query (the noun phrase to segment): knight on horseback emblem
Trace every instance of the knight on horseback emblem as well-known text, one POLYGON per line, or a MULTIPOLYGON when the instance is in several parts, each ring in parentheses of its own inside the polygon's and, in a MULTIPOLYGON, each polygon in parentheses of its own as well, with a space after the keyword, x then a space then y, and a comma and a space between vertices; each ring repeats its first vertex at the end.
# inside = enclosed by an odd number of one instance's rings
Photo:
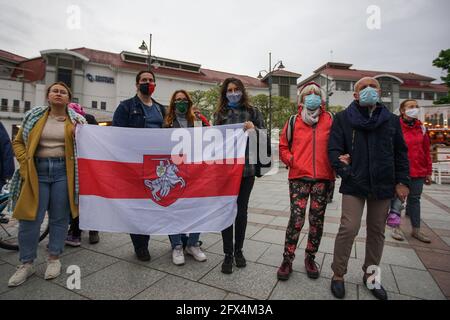
POLYGON ((161 201, 161 199, 168 196, 170 192, 177 184, 181 184, 181 188, 184 188, 186 185, 185 180, 181 177, 177 175, 179 171, 178 167, 173 163, 171 163, 169 159, 165 158, 166 159, 153 159, 156 160, 160 160, 159 164, 156 168, 156 174, 158 178, 152 180, 148 179, 144 180, 144 183, 151 191, 152 196, 155 201, 161 201))

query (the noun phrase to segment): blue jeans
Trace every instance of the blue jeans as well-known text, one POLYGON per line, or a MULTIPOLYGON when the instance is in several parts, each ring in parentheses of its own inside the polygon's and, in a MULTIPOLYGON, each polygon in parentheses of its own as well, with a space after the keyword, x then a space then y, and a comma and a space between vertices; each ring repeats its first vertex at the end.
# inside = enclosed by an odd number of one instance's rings
POLYGON ((23 263, 35 261, 37 254, 37 250, 40 233, 40 228, 46 213, 48 211, 50 233, 48 249, 49 255, 58 256, 63 252, 64 245, 71 213, 69 200, 65 159, 63 158, 36 158, 35 161, 39 184, 39 201, 38 210, 35 221, 20 220, 18 237, 20 261, 23 263))
POLYGON ((172 249, 179 245, 182 246, 184 242, 187 246, 198 246, 199 236, 200 238, 200 233, 190 233, 188 237, 186 234, 169 235, 169 238, 171 242, 172 249))
MULTIPOLYGON (((423 189, 424 182, 424 178, 411 178, 410 191, 406 201, 406 214, 410 217, 412 228, 420 228, 420 200, 423 189)), ((391 210, 400 213, 402 207, 402 203, 397 197, 392 200, 391 205, 391 210)))

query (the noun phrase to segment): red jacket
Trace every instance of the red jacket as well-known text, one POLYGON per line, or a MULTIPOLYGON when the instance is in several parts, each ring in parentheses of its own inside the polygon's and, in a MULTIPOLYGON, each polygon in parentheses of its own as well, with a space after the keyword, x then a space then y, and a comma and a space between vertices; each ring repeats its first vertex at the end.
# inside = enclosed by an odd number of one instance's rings
POLYGON ((304 123, 301 114, 301 107, 294 125, 292 137, 292 146, 290 151, 286 135, 289 119, 284 127, 280 139, 279 150, 280 158, 289 168, 289 179, 304 178, 331 180, 335 180, 335 175, 329 161, 327 148, 330 131, 332 124, 332 119, 329 113, 324 111, 320 114, 318 122, 314 128, 304 123))
POLYGON ((408 148, 408 157, 410 165, 410 176, 414 178, 423 177, 432 174, 432 163, 430 153, 430 141, 427 133, 422 124, 419 120, 416 120, 411 127, 400 118, 401 126, 405 142, 408 148))

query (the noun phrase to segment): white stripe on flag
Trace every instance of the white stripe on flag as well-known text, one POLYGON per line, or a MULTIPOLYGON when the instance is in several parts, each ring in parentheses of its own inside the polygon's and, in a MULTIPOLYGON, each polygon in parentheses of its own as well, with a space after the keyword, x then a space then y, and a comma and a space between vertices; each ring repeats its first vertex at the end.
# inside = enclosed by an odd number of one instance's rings
POLYGON ((107 127, 92 125, 78 125, 76 130, 77 152, 79 158, 134 163, 141 163, 144 155, 161 155, 180 154, 181 149, 188 158, 189 162, 196 162, 226 159, 244 158, 248 134, 243 131, 243 124, 234 124, 209 127, 200 127, 177 129, 158 129, 111 127, 107 127))
POLYGON ((201 232, 199 233, 219 232, 234 223, 237 211, 237 196, 228 196, 201 198, 193 198, 179 199, 167 209, 156 204, 151 200, 106 199, 98 196, 80 196, 80 230, 94 230, 106 232, 121 232, 152 235, 162 235, 201 232))

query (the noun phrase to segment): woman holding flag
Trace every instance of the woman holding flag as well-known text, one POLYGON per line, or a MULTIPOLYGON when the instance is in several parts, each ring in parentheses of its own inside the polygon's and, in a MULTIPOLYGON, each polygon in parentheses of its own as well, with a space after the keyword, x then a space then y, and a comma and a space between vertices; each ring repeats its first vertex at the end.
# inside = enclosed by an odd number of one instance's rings
MULTIPOLYGON (((246 260, 243 254, 243 247, 247 222, 247 214, 249 198, 254 184, 256 172, 256 164, 250 163, 248 155, 248 148, 247 146, 245 164, 237 201, 238 208, 235 223, 222 231, 223 245, 225 256, 221 271, 226 274, 231 274, 233 271, 233 260, 236 264, 236 267, 241 268, 246 267, 246 260), (233 246, 233 229, 235 229, 234 237, 235 239, 233 246)), ((234 78, 226 78, 222 84, 218 108, 215 114, 214 123, 216 125, 243 123, 244 130, 256 130, 264 128, 264 123, 262 115, 260 111, 249 104, 248 96, 244 86, 241 80, 234 78)))

